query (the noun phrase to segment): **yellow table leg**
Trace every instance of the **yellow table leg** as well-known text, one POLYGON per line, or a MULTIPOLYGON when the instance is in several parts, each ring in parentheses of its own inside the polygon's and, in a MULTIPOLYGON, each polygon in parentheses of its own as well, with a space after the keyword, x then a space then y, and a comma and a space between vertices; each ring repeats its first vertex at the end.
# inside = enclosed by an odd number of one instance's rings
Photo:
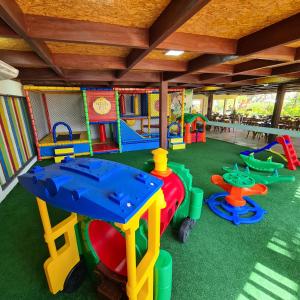
POLYGON ((155 193, 137 213, 125 224, 115 224, 125 232, 126 244, 127 266, 127 274, 128 278, 127 285, 127 295, 130 300, 153 300, 153 274, 154 266, 159 254, 160 244, 160 210, 166 206, 162 190, 161 189, 155 193), (146 253, 138 265, 136 265, 136 256, 135 233, 139 226, 140 217, 148 210, 148 248, 146 253))
POLYGON ((77 214, 73 213, 68 217, 53 227, 51 225, 46 202, 37 197, 37 202, 41 218, 45 233, 44 237, 49 249, 50 257, 44 262, 44 268, 50 291, 54 294, 64 289, 64 284, 67 277, 70 272, 80 260, 77 244, 75 231, 74 227, 77 223, 77 214), (65 244, 60 248, 58 250, 54 241, 58 238, 64 234, 65 244))

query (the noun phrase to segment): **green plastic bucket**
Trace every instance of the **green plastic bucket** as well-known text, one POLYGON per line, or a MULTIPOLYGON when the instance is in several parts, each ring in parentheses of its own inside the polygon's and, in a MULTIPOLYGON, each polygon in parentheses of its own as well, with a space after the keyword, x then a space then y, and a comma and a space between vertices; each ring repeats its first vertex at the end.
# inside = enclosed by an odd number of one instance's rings
POLYGON ((194 220, 196 220, 200 219, 202 209, 203 195, 203 190, 199 188, 193 187, 191 191, 191 199, 190 204, 189 217, 194 220))
POLYGON ((154 299, 157 300, 170 300, 171 298, 172 286, 172 257, 169 252, 168 252, 164 250, 160 250, 159 256, 156 262, 154 270, 154 299))

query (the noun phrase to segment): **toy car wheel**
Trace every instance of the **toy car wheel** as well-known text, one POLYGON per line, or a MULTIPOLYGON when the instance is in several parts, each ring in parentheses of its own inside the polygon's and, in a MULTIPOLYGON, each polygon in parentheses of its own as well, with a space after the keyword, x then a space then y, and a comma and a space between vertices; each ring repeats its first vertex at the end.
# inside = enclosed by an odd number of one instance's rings
POLYGON ((83 260, 79 260, 81 261, 73 267, 73 268, 68 275, 65 281, 64 286, 64 292, 68 293, 72 293, 73 292, 80 287, 85 278, 87 273, 87 269, 85 264, 83 260))
POLYGON ((194 226, 196 222, 196 221, 191 219, 191 218, 188 217, 184 219, 179 229, 178 236, 180 242, 185 243, 187 240, 189 236, 191 230, 194 226))

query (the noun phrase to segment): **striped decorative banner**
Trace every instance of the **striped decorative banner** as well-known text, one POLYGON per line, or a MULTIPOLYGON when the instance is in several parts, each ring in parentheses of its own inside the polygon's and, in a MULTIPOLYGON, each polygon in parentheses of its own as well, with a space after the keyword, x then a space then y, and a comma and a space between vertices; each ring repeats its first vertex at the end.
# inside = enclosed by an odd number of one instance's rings
POLYGON ((22 97, 4 96, 0 96, 0 185, 2 186, 10 181, 26 163, 29 160, 35 155, 33 140, 31 131, 31 127, 28 116, 26 106, 26 100, 22 97))

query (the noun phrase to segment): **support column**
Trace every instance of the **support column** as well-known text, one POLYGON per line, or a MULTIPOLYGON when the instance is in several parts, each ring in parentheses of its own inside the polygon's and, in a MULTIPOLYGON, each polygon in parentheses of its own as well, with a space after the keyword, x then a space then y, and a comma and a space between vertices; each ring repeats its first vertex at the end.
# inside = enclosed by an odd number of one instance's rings
POLYGON ((159 123, 160 143, 160 147, 164 149, 167 149, 167 128, 168 124, 167 119, 167 107, 168 87, 168 82, 163 80, 163 77, 161 77, 160 86, 160 98, 159 113, 159 117, 160 125, 159 123))
POLYGON ((223 112, 223 117, 225 115, 226 109, 227 100, 225 99, 224 98, 223 112))
POLYGON ((210 121, 212 115, 213 99, 213 95, 211 92, 208 96, 208 100, 207 113, 207 117, 210 121))
MULTIPOLYGON (((284 101, 285 91, 285 86, 283 85, 279 85, 277 89, 276 101, 274 107, 271 122, 271 126, 272 128, 276 128, 278 125, 280 121, 280 118, 284 101)), ((277 135, 269 135, 268 140, 270 142, 274 141, 276 136, 277 135)))

